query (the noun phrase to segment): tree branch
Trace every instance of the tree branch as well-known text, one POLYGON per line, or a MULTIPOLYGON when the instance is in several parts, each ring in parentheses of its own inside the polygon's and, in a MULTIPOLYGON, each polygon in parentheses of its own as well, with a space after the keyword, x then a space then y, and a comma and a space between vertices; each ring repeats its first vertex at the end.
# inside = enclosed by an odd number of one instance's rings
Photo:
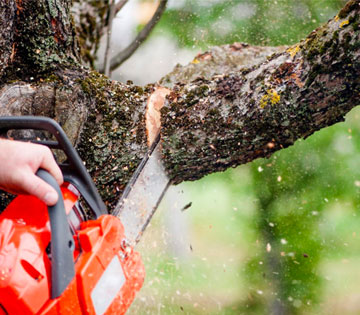
POLYGON ((123 8, 128 1, 129 0, 122 0, 118 2, 115 7, 115 15, 123 8))
POLYGON ((105 75, 110 77, 110 65, 111 45, 111 41, 112 27, 113 21, 115 14, 115 0, 111 0, 110 2, 109 13, 109 17, 107 31, 107 43, 104 58, 104 73, 105 75))
POLYGON ((126 61, 137 49, 146 39, 149 35, 160 19, 162 15, 166 8, 167 0, 161 0, 157 9, 150 21, 147 24, 139 33, 131 44, 126 48, 111 59, 111 65, 110 67, 112 71, 119 67, 122 63, 126 61))
POLYGON ((251 161, 259 157, 268 157, 275 151, 292 145, 298 138, 305 138, 322 128, 343 120, 346 113, 353 107, 360 103, 360 34, 359 23, 360 1, 349 1, 339 15, 309 35, 305 40, 281 53, 274 54, 265 62, 247 69, 211 77, 201 77, 190 83, 178 83, 173 86, 173 93, 168 97, 166 105, 161 112, 161 119, 164 160, 169 173, 175 183, 185 180, 196 180, 214 169, 221 170, 251 161))

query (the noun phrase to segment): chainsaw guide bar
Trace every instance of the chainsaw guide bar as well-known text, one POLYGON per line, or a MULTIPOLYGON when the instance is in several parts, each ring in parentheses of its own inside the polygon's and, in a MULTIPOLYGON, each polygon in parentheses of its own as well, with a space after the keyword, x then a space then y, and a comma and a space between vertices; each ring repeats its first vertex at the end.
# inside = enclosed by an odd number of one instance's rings
POLYGON ((120 219, 124 226, 126 239, 129 245, 134 246, 140 239, 144 230, 145 230, 162 199, 166 191, 170 184, 170 181, 166 173, 161 160, 161 150, 160 135, 158 135, 130 180, 112 214, 120 219))

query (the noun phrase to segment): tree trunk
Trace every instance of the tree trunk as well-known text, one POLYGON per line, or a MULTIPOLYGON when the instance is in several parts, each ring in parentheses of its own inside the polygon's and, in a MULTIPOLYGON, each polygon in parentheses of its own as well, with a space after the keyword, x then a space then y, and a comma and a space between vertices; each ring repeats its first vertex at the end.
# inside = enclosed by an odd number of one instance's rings
MULTIPOLYGON (((207 174, 248 162, 258 157, 269 156, 275 151, 293 144, 297 139, 309 136, 317 130, 342 120, 345 114, 359 103, 360 93, 360 5, 358 0, 351 0, 336 17, 309 35, 304 41, 285 50, 269 48, 248 47, 241 44, 219 48, 221 58, 216 58, 214 51, 201 55, 192 62, 191 82, 180 74, 189 68, 177 68, 177 72, 164 78, 161 82, 169 87, 169 92, 157 96, 160 101, 166 100, 161 111, 161 133, 163 149, 163 159, 170 177, 174 183, 197 179, 207 174), (239 66, 235 56, 244 53, 261 56, 246 68, 239 66), (277 52, 264 61, 266 49, 277 52), (215 70, 209 72, 209 65, 215 70)), ((78 149, 107 204, 112 207, 147 150, 149 131, 146 126, 146 112, 150 97, 158 88, 157 84, 143 87, 115 82, 84 66, 70 13, 70 0, 6 0, 1 3, 0 54, 0 115, 17 115, 22 114, 43 115, 55 118, 62 126, 78 149)))

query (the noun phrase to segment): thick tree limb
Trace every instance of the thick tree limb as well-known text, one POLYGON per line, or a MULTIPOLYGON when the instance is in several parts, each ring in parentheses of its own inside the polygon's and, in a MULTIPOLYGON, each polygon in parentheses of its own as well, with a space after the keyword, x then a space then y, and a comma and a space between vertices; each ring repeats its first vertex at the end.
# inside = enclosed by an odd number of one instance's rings
POLYGON ((347 5, 334 19, 311 34, 305 40, 282 53, 275 54, 267 61, 254 67, 206 79, 202 78, 187 84, 176 84, 162 112, 162 134, 164 154, 167 169, 176 183, 186 180, 194 180, 210 172, 214 169, 221 170, 247 162, 259 157, 269 156, 275 151, 293 144, 298 138, 305 138, 317 130, 342 120, 345 114, 360 101, 360 34, 359 25, 360 1, 349 1, 347 5))
MULTIPOLYGON (((197 57, 198 62, 193 63, 192 82, 171 83, 175 75, 165 81, 170 82, 171 92, 166 98, 161 113, 161 130, 164 158, 168 172, 175 183, 199 178, 204 175, 244 163, 261 156, 269 156, 272 152, 290 145, 299 138, 306 137, 321 128, 341 120, 348 111, 359 103, 360 93, 360 33, 359 24, 360 10, 359 1, 352 0, 334 19, 311 34, 302 42, 282 52, 278 52, 265 61, 247 68, 237 67, 236 62, 226 68, 224 63, 243 49, 248 52, 257 48, 244 47, 237 50, 227 49, 228 58, 218 58, 219 65, 215 73, 223 68, 225 74, 214 74, 210 77, 197 77, 198 72, 206 75, 207 71, 201 70, 207 59, 210 63, 212 57, 197 57)), ((53 42, 54 32, 43 31, 35 35, 40 47, 49 39, 51 43, 51 53, 40 60, 38 64, 25 67, 25 61, 31 57, 37 46, 24 47, 22 55, 12 57, 4 47, 6 61, 0 71, 20 80, 14 83, 4 76, 0 89, 0 115, 24 113, 49 116, 57 119, 77 146, 104 198, 110 206, 114 204, 147 149, 146 110, 148 100, 157 87, 150 85, 143 88, 111 81, 104 76, 81 66, 73 54, 63 54, 77 45, 65 33, 67 41, 53 42), (24 66, 21 73, 14 66, 20 60, 24 66), (60 52, 58 58, 51 58, 57 48, 60 52)), ((33 8, 45 10, 45 19, 51 22, 52 15, 48 13, 50 0, 27 1, 22 14, 30 16, 39 14, 33 8)), ((1 38, 17 46, 21 37, 7 35, 0 30, 1 38)), ((65 15, 56 15, 55 25, 67 25, 65 15)), ((17 17, 13 17, 12 29, 19 29, 17 17)), ((11 12, 14 2, 8 2, 5 9, 11 12)), ((31 28, 43 26, 45 22, 41 20, 31 28)), ((20 29, 25 36, 32 35, 20 29)), ((68 29, 71 34, 72 29, 64 27, 61 31, 68 29)))

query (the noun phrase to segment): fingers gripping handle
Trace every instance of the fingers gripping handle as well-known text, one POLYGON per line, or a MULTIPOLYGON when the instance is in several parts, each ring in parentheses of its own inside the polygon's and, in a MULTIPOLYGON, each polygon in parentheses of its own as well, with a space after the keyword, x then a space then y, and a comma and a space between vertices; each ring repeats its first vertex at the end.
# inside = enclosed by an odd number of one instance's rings
POLYGON ((59 196, 58 202, 53 206, 48 206, 48 211, 51 229, 51 298, 53 299, 58 297, 61 295, 75 275, 73 257, 74 241, 70 231, 65 211, 61 190, 54 177, 44 170, 40 169, 35 174, 55 189, 59 196))
POLYGON ((47 117, 29 116, 19 116, 3 117, 0 117, 0 135, 6 135, 7 131, 15 129, 48 131, 55 137, 57 141, 39 141, 35 140, 30 142, 46 145, 51 149, 59 149, 63 151, 67 158, 66 162, 59 164, 65 180, 73 184, 80 192, 82 196, 89 205, 91 210, 96 218, 103 214, 108 214, 106 207, 93 182, 78 154, 72 146, 64 131, 57 122, 47 117))

